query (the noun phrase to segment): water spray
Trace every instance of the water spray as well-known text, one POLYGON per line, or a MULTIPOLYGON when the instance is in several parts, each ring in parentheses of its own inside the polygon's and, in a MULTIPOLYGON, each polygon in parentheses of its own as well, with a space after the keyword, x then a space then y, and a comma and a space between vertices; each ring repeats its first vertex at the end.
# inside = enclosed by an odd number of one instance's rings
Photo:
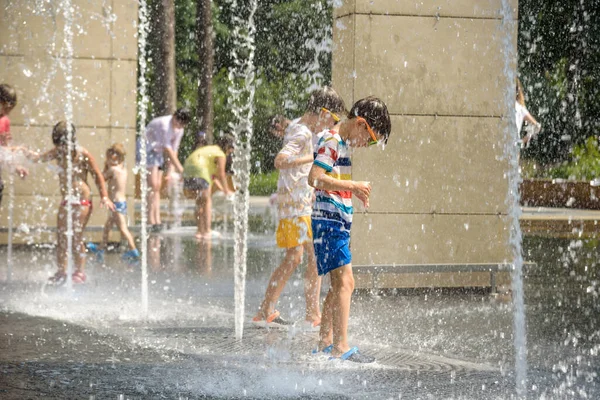
POLYGON ((139 89, 140 100, 138 104, 138 131, 140 147, 140 163, 139 167, 141 192, 141 277, 141 297, 142 309, 144 316, 148 316, 148 310, 149 306, 148 299, 148 243, 147 220, 147 195, 148 191, 147 178, 147 160, 145 127, 146 125, 146 117, 149 100, 147 92, 148 83, 146 78, 147 64, 147 57, 146 46, 149 27, 148 12, 148 8, 146 0, 140 0, 139 4, 138 13, 139 19, 138 24, 138 41, 139 89))
POLYGON ((508 162, 507 180, 509 188, 506 201, 508 207, 509 229, 509 243, 512 257, 511 276, 513 299, 513 324, 514 334, 516 394, 518 398, 526 398, 527 372, 526 337, 523 278, 522 234, 520 224, 521 211, 519 190, 521 179, 519 168, 519 133, 516 128, 515 113, 515 102, 516 96, 515 89, 517 52, 513 39, 513 35, 517 30, 517 24, 510 0, 502 0, 502 6, 501 10, 503 35, 504 61, 503 69, 505 81, 501 87, 505 88, 503 103, 505 116, 503 120, 505 150, 504 154, 508 162))
POLYGON ((257 0, 251 0, 248 7, 238 7, 237 1, 233 0, 230 4, 234 14, 232 22, 234 26, 232 36, 234 43, 232 54, 234 66, 228 73, 229 82, 230 104, 235 120, 230 124, 235 140, 235 148, 233 160, 233 168, 236 185, 234 208, 234 260, 235 310, 235 333, 237 338, 242 340, 245 308, 245 285, 247 262, 247 237, 248 233, 249 187, 251 144, 253 129, 252 125, 255 76, 254 63, 255 45, 254 40, 256 28, 254 22, 254 17, 257 7, 257 0))

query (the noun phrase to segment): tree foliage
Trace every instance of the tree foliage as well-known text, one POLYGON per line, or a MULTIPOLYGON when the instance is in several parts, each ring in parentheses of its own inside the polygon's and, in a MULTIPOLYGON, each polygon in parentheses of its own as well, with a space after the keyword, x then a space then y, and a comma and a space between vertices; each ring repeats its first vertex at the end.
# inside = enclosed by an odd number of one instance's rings
MULTIPOLYGON (((332 14, 331 0, 260 0, 255 18, 256 28, 256 51, 255 55, 256 79, 253 150, 254 170, 268 171, 273 169, 273 159, 282 144, 268 134, 268 124, 271 116, 278 113, 294 118, 302 114, 309 90, 317 85, 329 84, 331 80, 331 36, 332 14)), ((233 25, 230 0, 213 0, 212 9, 215 53, 213 81, 214 131, 216 137, 227 132, 232 115, 228 102, 228 71, 233 66, 231 32, 233 25)), ((178 106, 187 106, 194 111, 197 107, 198 83, 198 56, 196 34, 196 0, 175 0, 176 12, 176 58, 178 106)), ((182 144, 181 157, 185 158, 191 151, 193 144, 192 135, 187 135, 182 144)), ((188 130, 194 133, 198 128, 195 120, 188 130)), ((245 7, 244 1, 237 1, 237 7, 245 7)))
POLYGON ((598 23, 600 15, 600 0, 553 0, 547 1, 519 0, 519 71, 528 99, 527 105, 529 110, 543 124, 543 131, 527 152, 526 156, 533 157, 545 165, 572 159, 573 148, 584 143, 586 139, 597 134, 600 127, 600 27, 598 23))

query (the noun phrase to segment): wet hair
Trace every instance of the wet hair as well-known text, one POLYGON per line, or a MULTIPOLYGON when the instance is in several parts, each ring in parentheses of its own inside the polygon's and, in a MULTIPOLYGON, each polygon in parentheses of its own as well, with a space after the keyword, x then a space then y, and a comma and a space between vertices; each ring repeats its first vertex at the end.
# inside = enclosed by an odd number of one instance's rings
MULTIPOLYGON (((68 139, 69 133, 67 123, 66 121, 60 121, 53 127, 52 136, 52 141, 55 146, 65 145, 68 143, 68 139)), ((72 123, 71 125, 72 143, 75 144, 76 142, 76 131, 75 127, 72 123)))
POLYGON ((306 112, 315 114, 319 114, 322 110, 323 107, 335 114, 343 114, 347 113, 344 101, 338 93, 332 88, 328 86, 325 86, 321 88, 313 91, 310 95, 306 108, 306 112))
POLYGON ((206 137, 206 133, 203 131, 198 131, 195 137, 195 143, 194 148, 202 147, 208 145, 208 141, 206 137))
POLYGON ((119 143, 114 143, 107 149, 106 154, 108 160, 110 154, 116 154, 118 158, 119 163, 123 163, 125 159, 126 152, 124 147, 123 144, 119 143))
POLYGON ((358 116, 364 118, 375 132, 385 137, 383 142, 387 143, 391 130, 391 122, 387 107, 383 101, 378 98, 373 96, 370 96, 357 101, 352 107, 352 108, 348 114, 348 118, 351 119, 358 116))
POLYGON ((286 123, 287 119, 286 117, 280 114, 272 115, 269 119, 269 131, 273 131, 278 129, 278 125, 282 126, 286 123))
POLYGON ((524 94, 523 87, 519 78, 516 78, 516 101, 523 106, 525 106, 525 99, 524 94))
POLYGON ((181 108, 177 109, 173 115, 176 119, 184 125, 187 125, 191 120, 191 113, 189 109, 184 107, 185 108, 181 108))
POLYGON ((15 89, 11 86, 7 84, 0 84, 0 103, 9 107, 12 108, 17 104, 17 95, 15 89))
POLYGON ((228 152, 226 151, 234 148, 234 140, 232 136, 228 134, 225 134, 218 137, 215 142, 224 152, 228 152))

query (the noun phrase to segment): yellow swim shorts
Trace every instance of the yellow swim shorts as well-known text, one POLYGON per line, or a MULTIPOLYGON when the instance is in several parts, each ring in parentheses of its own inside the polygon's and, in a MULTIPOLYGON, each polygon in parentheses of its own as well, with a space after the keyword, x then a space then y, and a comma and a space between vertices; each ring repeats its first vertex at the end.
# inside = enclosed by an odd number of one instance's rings
POLYGON ((280 220, 276 233, 276 239, 278 247, 285 248, 290 248, 298 246, 312 240, 313 234, 312 236, 311 220, 310 216, 303 216, 294 218, 280 220))

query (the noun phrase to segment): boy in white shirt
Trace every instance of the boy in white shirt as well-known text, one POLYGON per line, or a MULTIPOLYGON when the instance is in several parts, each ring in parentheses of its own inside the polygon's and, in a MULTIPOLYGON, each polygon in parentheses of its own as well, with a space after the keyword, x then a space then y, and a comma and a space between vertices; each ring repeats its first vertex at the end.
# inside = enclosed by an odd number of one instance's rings
POLYGON ((345 113, 345 105, 340 96, 331 87, 324 87, 311 93, 305 114, 298 120, 292 122, 285 131, 284 146, 275 159, 275 166, 279 171, 277 198, 279 221, 276 237, 278 246, 286 249, 284 260, 273 273, 268 284, 264 299, 258 312, 252 320, 254 325, 273 327, 290 325, 289 322, 280 317, 280 313, 275 309, 275 305, 289 278, 301 261, 303 252, 306 251, 308 262, 305 278, 306 324, 310 328, 318 328, 321 319, 319 305, 320 278, 317 273, 312 237, 311 221, 310 216, 312 211, 313 191, 308 184, 308 176, 313 160, 313 134, 334 126, 336 122, 330 112, 345 113))

